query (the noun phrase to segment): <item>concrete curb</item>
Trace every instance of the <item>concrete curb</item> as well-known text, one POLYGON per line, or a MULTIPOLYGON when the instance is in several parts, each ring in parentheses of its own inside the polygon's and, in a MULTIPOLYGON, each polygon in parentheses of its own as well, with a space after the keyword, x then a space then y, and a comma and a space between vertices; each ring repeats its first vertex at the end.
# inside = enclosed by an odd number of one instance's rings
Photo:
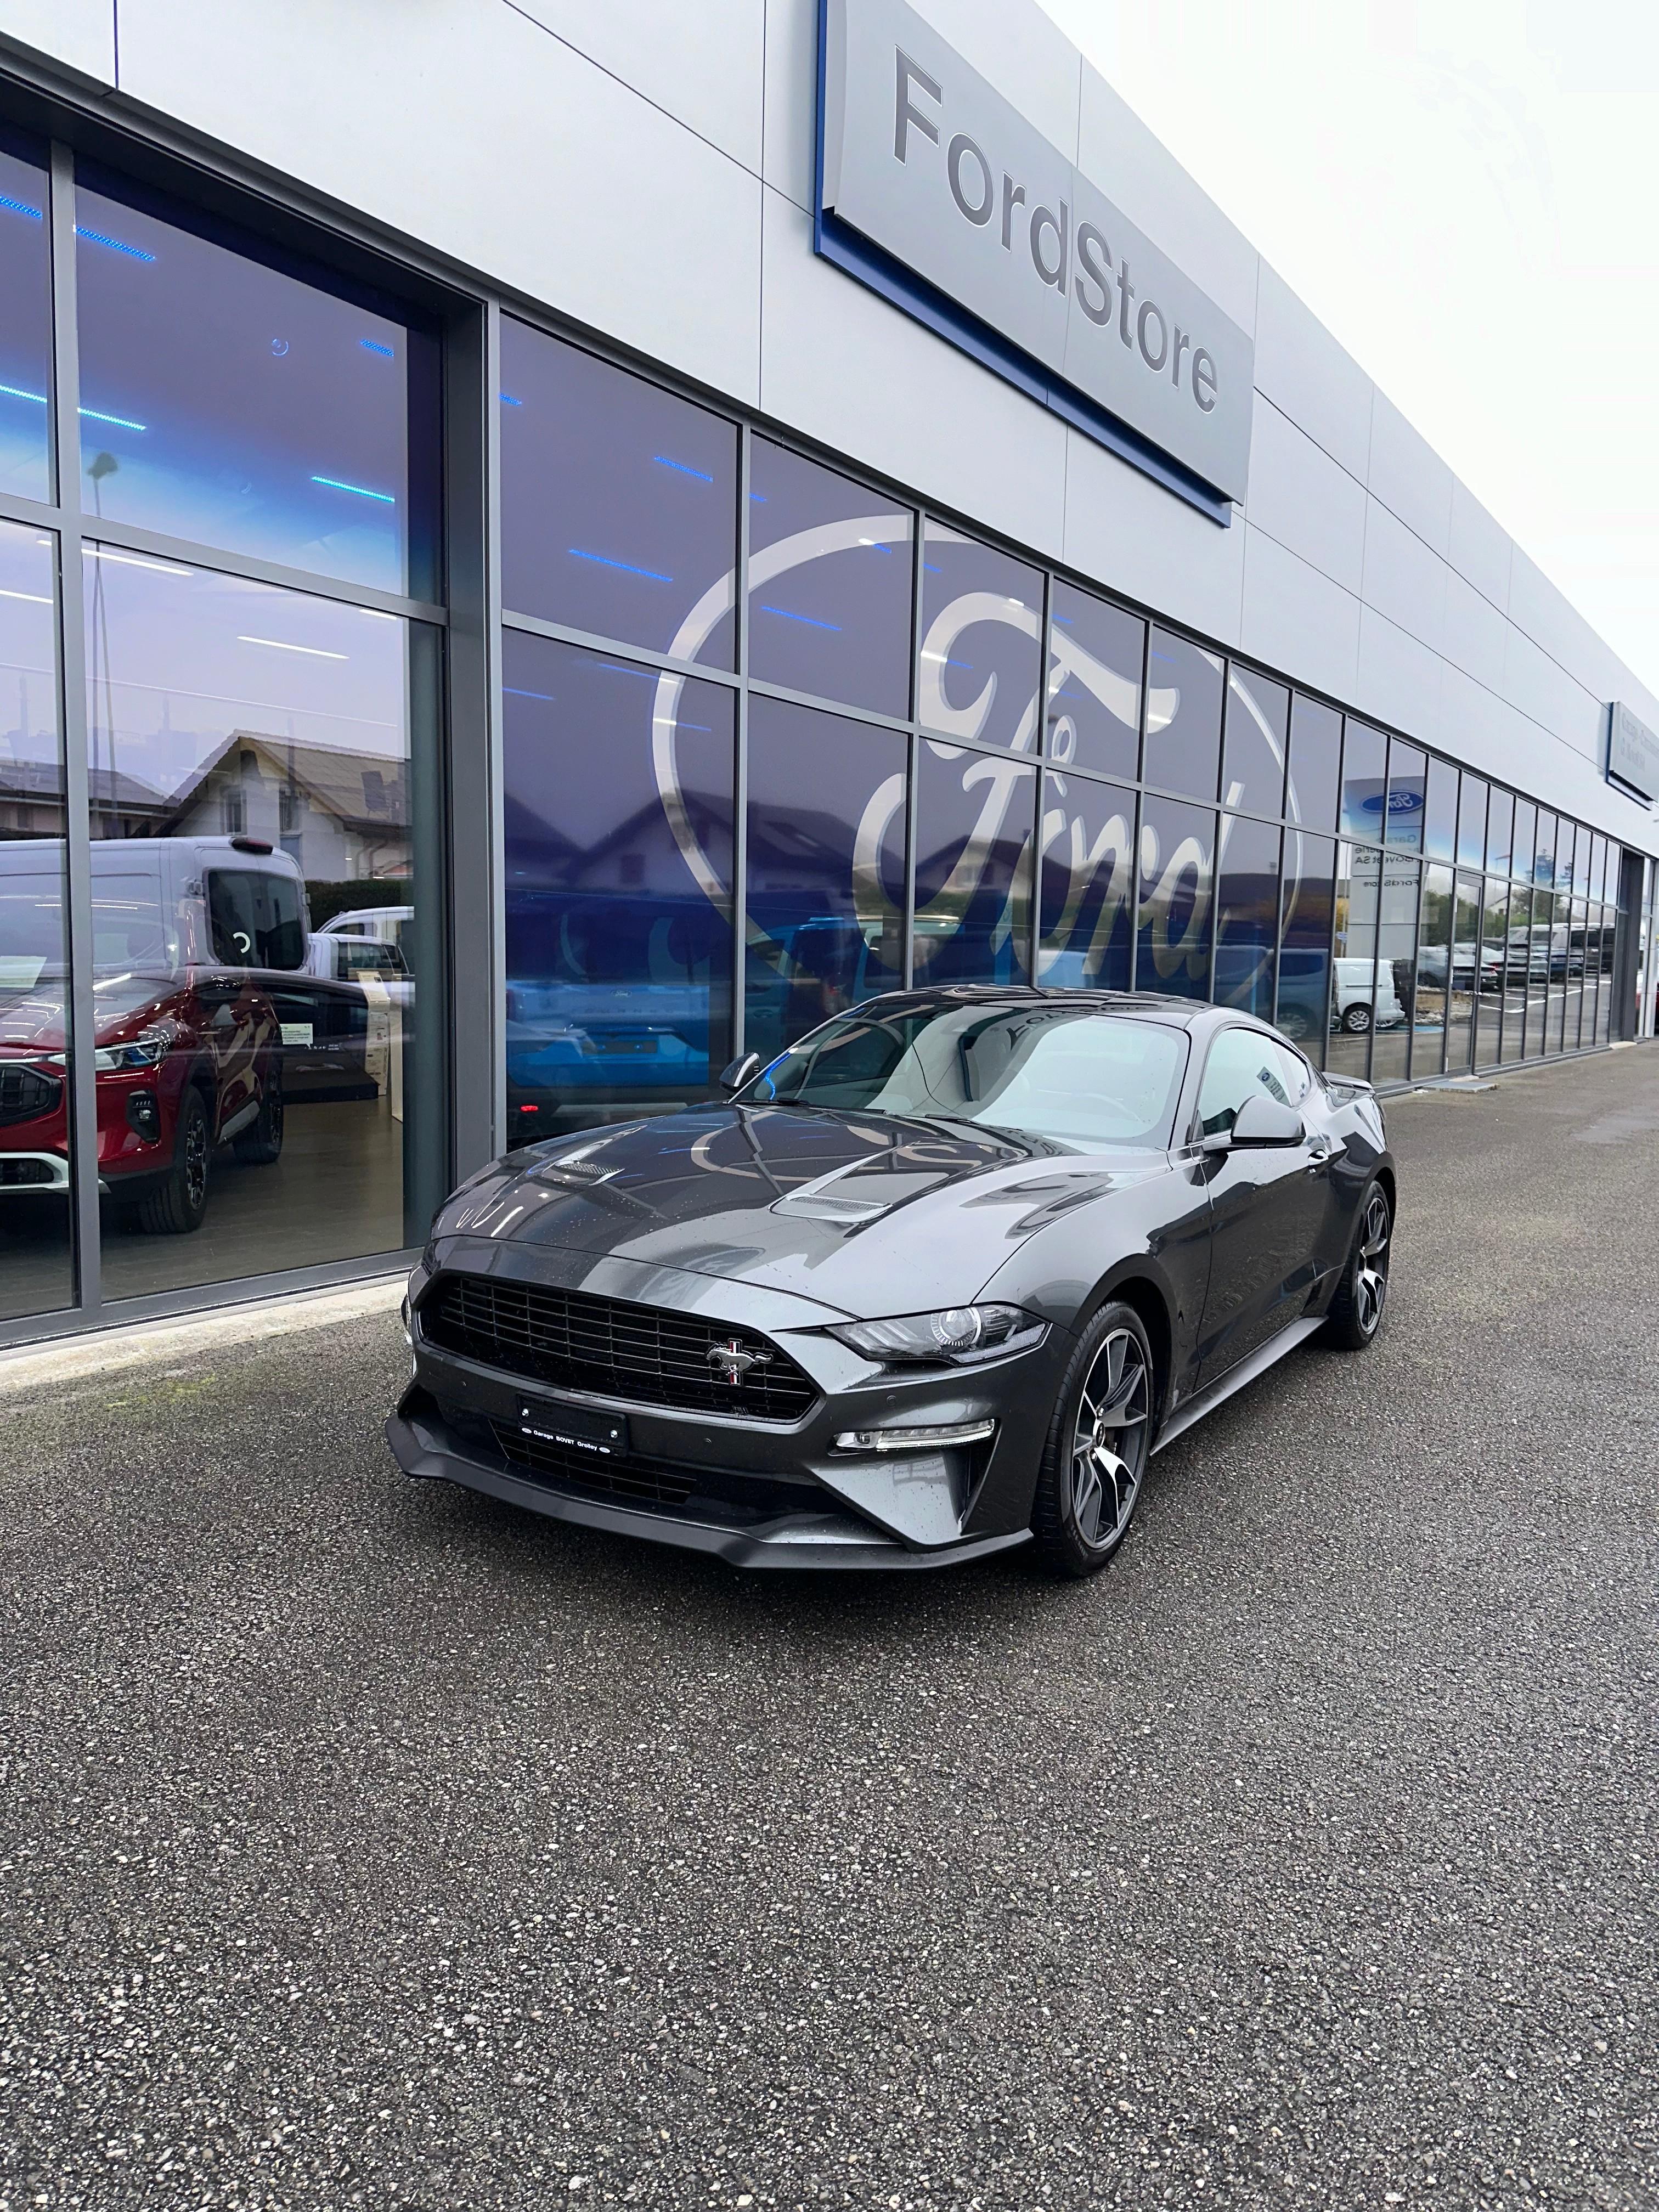
POLYGON ((27 1346, 0 1354, 0 1398, 21 1391, 118 1372, 168 1359, 194 1357, 219 1345, 245 1345, 369 1316, 394 1314, 401 1304, 407 1278, 403 1272, 335 1290, 288 1294, 184 1317, 131 1325, 42 1346, 27 1346))

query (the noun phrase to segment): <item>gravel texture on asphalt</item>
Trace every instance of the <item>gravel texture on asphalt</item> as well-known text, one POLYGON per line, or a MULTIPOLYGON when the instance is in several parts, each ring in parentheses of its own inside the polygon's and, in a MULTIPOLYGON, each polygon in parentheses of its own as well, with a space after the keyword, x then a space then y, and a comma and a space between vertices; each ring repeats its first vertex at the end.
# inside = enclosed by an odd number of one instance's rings
POLYGON ((1048 1586, 1016 1555, 954 1576, 746 1581, 714 1565, 553 1525, 394 1470, 379 1431, 404 1370, 396 1321, 380 1317, 64 1387, 10 1405, 0 1491, 0 2208, 27 2208, 720 2206, 1654 2206, 1659 2203, 1659 1763, 1656 1763, 1659 1051, 1640 1048, 1389 1105, 1403 1193, 1389 1321, 1367 1356, 1305 1348, 1156 1460, 1136 1527, 1115 1566, 1088 1585, 1048 1586))

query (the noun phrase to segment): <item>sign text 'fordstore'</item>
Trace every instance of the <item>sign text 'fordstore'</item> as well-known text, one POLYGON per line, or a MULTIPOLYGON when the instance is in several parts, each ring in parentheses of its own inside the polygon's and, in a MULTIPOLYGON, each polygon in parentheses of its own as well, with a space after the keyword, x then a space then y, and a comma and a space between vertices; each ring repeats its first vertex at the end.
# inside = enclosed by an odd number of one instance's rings
POLYGON ((1253 346, 1246 334, 1030 124, 901 0, 825 0, 822 63, 817 248, 1091 434, 1224 521, 1245 488, 1252 416, 1253 346))

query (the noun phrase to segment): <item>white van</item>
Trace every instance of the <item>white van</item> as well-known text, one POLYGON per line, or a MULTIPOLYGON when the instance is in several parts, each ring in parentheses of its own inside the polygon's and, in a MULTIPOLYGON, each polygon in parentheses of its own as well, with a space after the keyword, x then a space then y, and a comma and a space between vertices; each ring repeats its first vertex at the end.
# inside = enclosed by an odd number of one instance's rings
POLYGON ((1396 994, 1391 961, 1339 957, 1334 963, 1332 1027, 1361 1035, 1372 1027, 1388 1028, 1404 1022, 1406 1012, 1396 994))

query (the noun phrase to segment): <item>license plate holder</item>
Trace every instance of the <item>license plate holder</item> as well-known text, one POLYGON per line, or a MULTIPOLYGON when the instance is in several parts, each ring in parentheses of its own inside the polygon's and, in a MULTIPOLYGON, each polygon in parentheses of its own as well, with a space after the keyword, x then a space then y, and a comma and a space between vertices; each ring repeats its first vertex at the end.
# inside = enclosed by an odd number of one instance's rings
POLYGON ((588 1454, 603 1460, 624 1460, 629 1455, 630 1443, 627 1417, 556 1401, 520 1400, 519 1407, 520 1431, 527 1438, 588 1454))

